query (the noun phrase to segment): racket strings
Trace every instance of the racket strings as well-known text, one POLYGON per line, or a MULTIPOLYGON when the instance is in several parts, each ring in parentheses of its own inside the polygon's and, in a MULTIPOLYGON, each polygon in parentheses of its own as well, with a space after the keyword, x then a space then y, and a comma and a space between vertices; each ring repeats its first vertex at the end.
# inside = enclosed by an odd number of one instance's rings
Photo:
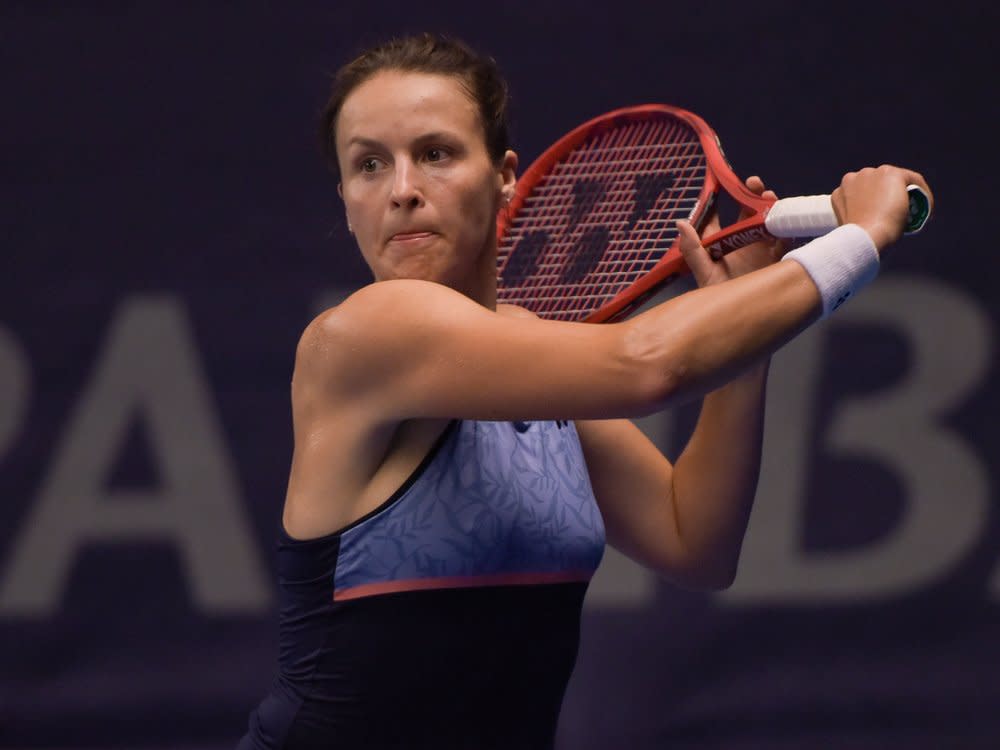
POLYGON ((499 247, 499 301, 522 305, 544 317, 578 321, 608 303, 639 278, 653 269, 676 238, 676 219, 690 217, 701 194, 705 179, 705 158, 696 132, 678 119, 633 120, 592 135, 557 164, 534 187, 512 221, 499 247))

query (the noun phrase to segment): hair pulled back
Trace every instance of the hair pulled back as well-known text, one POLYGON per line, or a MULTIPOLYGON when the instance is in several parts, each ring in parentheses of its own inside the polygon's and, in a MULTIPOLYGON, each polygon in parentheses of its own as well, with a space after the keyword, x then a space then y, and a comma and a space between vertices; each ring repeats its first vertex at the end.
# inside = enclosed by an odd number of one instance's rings
POLYGON ((508 87, 493 59, 477 53, 460 40, 429 33, 391 39, 367 50, 339 69, 333 77, 331 93, 322 113, 319 131, 322 152, 329 167, 339 179, 340 173, 336 147, 336 124, 343 103, 352 91, 379 72, 389 70, 435 74, 456 77, 478 108, 487 150, 494 163, 499 163, 509 147, 509 128, 507 119, 508 87))

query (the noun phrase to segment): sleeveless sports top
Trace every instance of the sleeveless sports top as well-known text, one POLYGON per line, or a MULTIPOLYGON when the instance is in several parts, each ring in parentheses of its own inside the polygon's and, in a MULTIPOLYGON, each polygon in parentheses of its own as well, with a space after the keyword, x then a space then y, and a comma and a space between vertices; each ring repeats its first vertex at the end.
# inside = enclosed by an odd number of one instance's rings
POLYGON ((238 748, 552 748, 562 698, 577 655, 581 607, 587 586, 603 555, 604 531, 573 422, 452 421, 410 478, 383 505, 336 533, 308 541, 295 540, 279 530, 277 560, 280 595, 278 672, 269 694, 251 715, 249 730, 238 748))

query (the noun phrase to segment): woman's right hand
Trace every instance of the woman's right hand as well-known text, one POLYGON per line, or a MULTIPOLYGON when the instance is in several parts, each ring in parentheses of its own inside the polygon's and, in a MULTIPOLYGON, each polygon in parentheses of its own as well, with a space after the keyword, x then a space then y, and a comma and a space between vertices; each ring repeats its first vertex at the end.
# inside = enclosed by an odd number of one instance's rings
POLYGON ((925 180, 919 173, 890 165, 883 165, 876 168, 868 167, 856 172, 847 173, 843 178, 840 186, 834 190, 831 196, 835 212, 841 224, 856 223, 867 231, 880 253, 902 235, 909 212, 909 195, 906 187, 911 184, 916 184, 926 192, 933 208, 933 196, 925 180))

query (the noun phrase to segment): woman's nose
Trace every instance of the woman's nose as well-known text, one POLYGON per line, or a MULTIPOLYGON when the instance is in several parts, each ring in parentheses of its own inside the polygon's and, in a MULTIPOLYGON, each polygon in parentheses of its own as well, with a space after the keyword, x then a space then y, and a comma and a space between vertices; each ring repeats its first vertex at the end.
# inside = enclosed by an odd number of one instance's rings
POLYGON ((422 195, 420 189, 418 172, 413 164, 406 161, 397 161, 392 188, 391 199, 396 206, 401 207, 405 206, 416 207, 422 202, 422 195))

